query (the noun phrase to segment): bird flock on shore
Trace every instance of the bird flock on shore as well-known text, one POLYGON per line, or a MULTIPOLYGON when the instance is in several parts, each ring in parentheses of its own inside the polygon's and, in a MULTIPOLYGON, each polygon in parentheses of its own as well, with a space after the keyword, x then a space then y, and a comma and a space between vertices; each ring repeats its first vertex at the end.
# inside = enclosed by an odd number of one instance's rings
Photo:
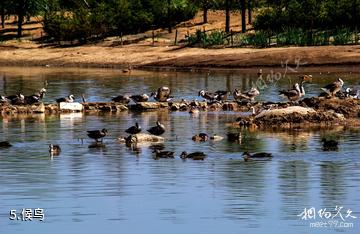
MULTIPOLYGON (((131 100, 136 103, 141 102, 147 102, 152 97, 159 102, 168 102, 173 98, 170 87, 163 86, 158 88, 156 92, 152 92, 150 96, 146 94, 132 95, 119 95, 110 99, 114 102, 128 104, 131 100)), ((343 91, 344 82, 340 77, 336 81, 321 88, 323 92, 318 96, 330 98, 334 97, 343 98, 359 98, 359 91, 352 88, 347 88, 343 91)), ((26 96, 20 93, 8 96, 0 96, 0 103, 4 104, 19 105, 31 105, 42 101, 46 93, 46 89, 42 88, 37 92, 32 95, 26 96)), ((295 103, 305 96, 304 84, 312 81, 312 75, 304 75, 299 77, 300 79, 299 83, 295 83, 291 89, 279 91, 279 94, 293 103, 295 103)), ((197 95, 210 102, 223 102, 228 100, 230 92, 221 90, 213 92, 204 90, 200 90, 197 95)), ((256 87, 252 87, 250 90, 244 91, 237 89, 233 91, 232 95, 235 101, 242 101, 253 102, 260 92, 256 87)), ((245 161, 262 160, 267 160, 272 158, 271 153, 261 153, 251 154, 248 152, 244 152, 243 157, 245 161)), ((108 133, 107 129, 87 131, 87 136, 92 139, 97 143, 102 143, 102 140, 108 133)), ((137 142, 132 142, 132 135, 138 134, 143 130, 137 121, 134 125, 124 131, 131 135, 124 140, 131 145, 137 142)), ((179 157, 185 159, 204 160, 206 156, 203 152, 198 152, 188 153, 184 150, 179 157)), ((147 129, 148 133, 157 136, 164 134, 166 130, 163 124, 157 121, 155 126, 147 129)), ((215 135, 210 137, 203 132, 192 137, 192 140, 197 142, 206 141, 209 139, 216 140, 221 140, 223 137, 215 135)), ((174 152, 170 151, 165 151, 155 148, 153 151, 155 159, 164 158, 174 158, 174 152)), ((333 140, 322 139, 324 150, 338 150, 338 143, 333 140)), ((59 145, 49 144, 49 153, 53 156, 60 155, 61 149, 59 145)), ((230 142, 241 141, 241 133, 227 133, 227 138, 230 142)), ((70 103, 74 102, 75 96, 71 93, 69 96, 56 99, 57 103, 65 102, 70 103)), ((0 148, 7 148, 12 146, 9 142, 4 141, 0 143, 0 148)), ((195 113, 199 110, 195 107, 191 107, 190 113, 195 113)))

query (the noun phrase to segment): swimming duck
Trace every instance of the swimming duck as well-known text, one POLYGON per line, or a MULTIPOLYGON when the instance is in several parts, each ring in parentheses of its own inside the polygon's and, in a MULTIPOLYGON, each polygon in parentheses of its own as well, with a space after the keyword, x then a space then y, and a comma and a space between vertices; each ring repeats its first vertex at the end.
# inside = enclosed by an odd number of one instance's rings
POLYGON ((170 151, 161 151, 157 149, 152 153, 155 153, 154 157, 155 159, 162 158, 174 158, 174 152, 170 151))
POLYGON ((185 159, 201 160, 204 160, 206 158, 206 154, 202 152, 196 152, 188 154, 186 151, 183 151, 180 156, 180 158, 185 159))
POLYGON ((260 93, 258 89, 253 87, 249 90, 245 92, 241 92, 240 90, 236 89, 234 90, 233 95, 234 99, 237 100, 243 100, 254 101, 256 96, 260 95, 260 93))
POLYGON ((44 89, 43 87, 40 91, 30 96, 25 96, 25 103, 30 105, 40 102, 44 98, 46 91, 45 87, 44 89))
POLYGON ((208 140, 209 138, 209 136, 205 133, 200 133, 198 134, 193 136, 192 139, 194 141, 199 142, 203 142, 208 140))
POLYGON ((61 151, 61 149, 59 145, 55 145, 51 144, 49 146, 49 153, 53 155, 59 155, 61 151))
POLYGON ((158 135, 156 136, 162 135, 165 131, 165 126, 158 121, 156 122, 156 126, 152 127, 146 131, 148 131, 148 132, 154 135, 158 135))
POLYGON ((198 96, 200 96, 205 99, 209 101, 215 101, 218 95, 216 93, 212 93, 204 90, 200 90, 202 91, 199 91, 198 96))
POLYGON ((301 96, 301 92, 300 87, 298 83, 295 83, 295 84, 292 89, 288 90, 285 90, 279 91, 280 96, 284 96, 285 97, 290 101, 294 102, 299 100, 301 96))
POLYGON ((322 88, 320 88, 330 96, 335 96, 335 94, 341 90, 344 84, 343 80, 340 78, 338 78, 337 81, 333 82, 334 83, 329 84, 322 88))
POLYGON ((240 142, 242 137, 241 134, 242 133, 227 133, 227 137, 228 141, 229 141, 233 142, 238 141, 240 142))
POLYGON ((141 94, 143 95, 131 95, 130 98, 131 99, 135 102, 137 103, 138 102, 147 102, 149 98, 150 97, 146 94, 141 94))
POLYGON ((126 130, 124 131, 127 133, 131 134, 135 134, 140 133, 142 129, 141 128, 140 126, 136 121, 135 126, 132 126, 126 130))
POLYGON ((250 154, 249 152, 245 152, 244 151, 243 156, 245 162, 249 161, 258 160, 268 160, 272 158, 273 157, 271 153, 263 153, 265 152, 260 153, 250 154))
POLYGON ((0 142, 0 148, 7 148, 12 147, 12 143, 11 145, 8 141, 4 141, 0 142))
POLYGON ((56 99, 57 104, 58 103, 65 102, 70 103, 74 102, 74 95, 71 94, 67 97, 65 97, 56 99))
POLYGON ((326 138, 322 138, 321 142, 323 143, 323 151, 337 151, 338 149, 338 142, 334 140, 327 140, 326 138))
POLYGON ((115 97, 112 97, 111 101, 112 100, 114 102, 116 102, 124 104, 128 104, 130 101, 130 97, 127 95, 119 95, 115 97))
POLYGON ((87 131, 87 134, 89 138, 95 139, 95 140, 97 143, 100 138, 102 143, 102 138, 106 136, 108 132, 107 129, 103 129, 101 130, 87 131))
POLYGON ((170 88, 166 86, 163 86, 158 88, 157 92, 155 92, 151 93, 151 96, 154 96, 154 99, 159 102, 167 102, 171 100, 169 99, 173 98, 170 96, 171 92, 170 88))

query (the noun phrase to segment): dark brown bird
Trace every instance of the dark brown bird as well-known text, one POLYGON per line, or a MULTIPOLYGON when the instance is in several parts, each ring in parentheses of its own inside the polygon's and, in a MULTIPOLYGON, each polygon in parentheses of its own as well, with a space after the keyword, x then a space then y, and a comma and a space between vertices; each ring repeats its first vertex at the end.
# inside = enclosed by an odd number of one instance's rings
POLYGON ((300 87, 298 83, 296 83, 293 88, 294 89, 286 90, 279 91, 280 96, 284 96, 285 97, 290 101, 294 102, 299 100, 301 97, 301 92, 300 87))
POLYGON ((44 89, 43 87, 40 91, 34 94, 29 96, 25 96, 25 103, 29 105, 35 104, 36 103, 41 102, 45 95, 46 91, 45 87, 44 89))
POLYGON ((170 96, 171 92, 171 90, 170 88, 166 86, 163 86, 158 88, 157 92, 155 92, 151 93, 151 96, 154 96, 154 99, 159 102, 169 102, 172 97, 170 96))
POLYGON ((199 91, 198 96, 200 96, 205 99, 211 102, 216 100, 216 99, 218 95, 216 93, 212 93, 204 90, 200 90, 202 91, 199 91))
POLYGON ((55 156, 60 154, 61 150, 60 146, 59 145, 55 145, 51 144, 49 146, 49 152, 50 154, 55 156))
POLYGON ((63 102, 71 103, 74 102, 74 95, 71 94, 67 97, 65 97, 56 99, 57 104, 58 103, 63 102))
POLYGON ((4 141, 0 142, 0 148, 7 148, 12 147, 12 143, 11 145, 8 141, 4 141))
POLYGON ((201 134, 194 135, 192 138, 193 141, 199 142, 203 142, 208 140, 209 138, 209 136, 205 133, 199 133, 201 134))
POLYGON ((161 151, 157 149, 152 153, 155 153, 154 157, 155 159, 164 158, 174 158, 174 152, 170 151, 161 151))
POLYGON ((196 152, 188 154, 186 151, 183 151, 180 156, 180 158, 185 159, 201 160, 204 160, 206 158, 206 154, 202 152, 196 152))
POLYGON ((138 102, 147 102, 149 98, 150 97, 146 94, 141 94, 143 95, 131 95, 130 98, 131 99, 135 102, 137 103, 138 102))
POLYGON ((112 97, 111 101, 112 100, 114 102, 125 104, 128 104, 130 101, 130 97, 126 95, 119 95, 115 97, 112 97))
POLYGON ((241 133, 227 133, 227 137, 228 141, 234 142, 236 141, 240 142, 242 138, 241 133))
POLYGON ((243 155, 244 161, 248 161, 259 160, 268 160, 272 158, 273 157, 271 153, 263 153, 265 152, 259 153, 251 154, 248 152, 244 152, 243 155))
POLYGON ((140 125, 136 122, 134 126, 132 126, 126 130, 124 131, 127 133, 131 134, 135 134, 140 133, 142 129, 141 129, 140 125))
POLYGON ((165 126, 158 121, 156 122, 156 126, 152 127, 146 131, 148 131, 148 132, 154 135, 158 135, 157 136, 164 134, 162 133, 165 133, 165 126))
POLYGON ((102 138, 106 136, 108 132, 107 129, 103 129, 101 130, 87 131, 87 134, 89 138, 95 139, 95 140, 97 143, 100 138, 102 143, 102 138))
POLYGON ((339 147, 338 146, 339 143, 337 141, 333 140, 327 140, 326 138, 322 138, 321 142, 323 143, 323 151, 337 151, 339 147))
POLYGON ((333 82, 334 83, 329 84, 322 88, 320 88, 330 96, 335 96, 335 94, 341 90, 344 84, 343 80, 340 78, 338 78, 337 81, 333 82))

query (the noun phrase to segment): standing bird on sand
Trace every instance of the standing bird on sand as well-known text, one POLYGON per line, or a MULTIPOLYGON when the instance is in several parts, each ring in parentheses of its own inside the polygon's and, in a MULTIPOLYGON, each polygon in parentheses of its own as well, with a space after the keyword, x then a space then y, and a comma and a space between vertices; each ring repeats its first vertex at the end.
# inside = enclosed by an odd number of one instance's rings
POLYGON ((135 134, 140 133, 142 129, 141 128, 140 126, 136 121, 135 126, 132 126, 126 130, 124 131, 127 133, 131 134, 135 134))
POLYGON ((138 102, 147 102, 149 98, 150 97, 146 94, 141 94, 143 95, 131 95, 130 98, 131 99, 135 102, 137 103, 138 102))
POLYGON ((293 102, 298 101, 301 97, 301 92, 300 87, 298 83, 296 83, 293 87, 293 89, 287 90, 285 90, 279 91, 279 95, 282 96, 286 97, 289 101, 293 102))
POLYGON ((200 90, 202 91, 199 91, 198 96, 200 96, 205 99, 209 101, 215 101, 218 95, 216 93, 212 93, 204 90, 200 90))
POLYGON ((165 134, 165 126, 158 121, 156 122, 156 126, 152 127, 149 129, 147 131, 152 134, 158 136, 163 134, 164 132, 165 134))
POLYGON ((171 92, 170 88, 166 86, 163 86, 158 88, 157 92, 155 92, 151 93, 151 97, 154 96, 154 99, 159 102, 169 102, 172 97, 170 96, 171 92))
POLYGON ((259 153, 251 154, 248 152, 244 152, 243 154, 243 158, 245 162, 249 161, 260 160, 268 160, 272 158, 273 157, 271 153, 259 153))
POLYGON ((87 131, 87 134, 89 138, 95 139, 96 142, 100 141, 99 140, 100 138, 102 143, 102 138, 106 136, 108 132, 107 129, 103 129, 101 130, 87 131))
POLYGON ((57 104, 58 103, 63 102, 71 103, 74 102, 74 95, 71 94, 67 97, 65 97, 56 99, 57 104))
POLYGON ((44 98, 46 91, 45 87, 44 89, 43 87, 39 92, 34 94, 30 96, 25 96, 25 103, 30 105, 36 103, 40 102, 44 98))
POLYGON ((258 89, 253 87, 249 90, 245 92, 241 92, 240 90, 236 89, 234 90, 233 95, 234 99, 237 100, 243 100, 254 101, 256 96, 260 95, 260 93, 258 89))
POLYGON ((333 82, 334 83, 329 84, 322 88, 320 88, 330 96, 332 97, 336 95, 335 94, 341 90, 344 84, 343 80, 340 78, 338 78, 337 81, 333 82))
POLYGON ((344 91, 346 97, 348 98, 352 98, 357 99, 360 97, 360 90, 359 90, 352 88, 348 87, 347 89, 346 87, 345 93, 344 91))
POLYGON ((20 93, 16 95, 11 95, 6 97, 6 101, 7 100, 13 105, 20 105, 25 103, 25 96, 22 94, 20 93))
POLYGON ((217 101, 226 101, 227 99, 227 95, 230 93, 227 91, 219 90, 214 93, 217 95, 216 98, 217 101))
POLYGON ((117 95, 119 96, 112 97, 111 101, 112 100, 114 102, 125 104, 128 104, 130 101, 130 97, 127 95, 117 95))

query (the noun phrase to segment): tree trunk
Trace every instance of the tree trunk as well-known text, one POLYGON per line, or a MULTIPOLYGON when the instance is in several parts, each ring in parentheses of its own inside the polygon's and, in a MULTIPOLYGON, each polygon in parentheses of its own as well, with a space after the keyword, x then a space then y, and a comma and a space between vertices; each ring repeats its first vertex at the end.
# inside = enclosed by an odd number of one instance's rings
POLYGON ((0 10, 1 18, 1 22, 2 28, 5 28, 5 10, 4 5, 2 5, 0 10))
POLYGON ((245 0, 241 0, 241 21, 242 29, 242 33, 245 33, 246 31, 246 2, 245 0))
POLYGON ((18 25, 17 36, 19 39, 22 35, 22 27, 24 16, 24 1, 20 1, 20 2, 17 8, 18 21, 18 25))
POLYGON ((251 0, 248 0, 248 23, 251 24, 252 22, 252 7, 251 2, 252 4, 251 0))
POLYGON ((208 22, 207 13, 208 15, 208 8, 204 3, 203 10, 203 22, 204 24, 208 22))
POLYGON ((171 0, 167 0, 167 6, 168 4, 167 8, 168 7, 167 11, 168 25, 168 32, 171 33, 172 33, 171 22, 171 0))
POLYGON ((230 0, 226 0, 225 3, 226 19, 225 32, 228 33, 229 33, 230 29, 230 0))

